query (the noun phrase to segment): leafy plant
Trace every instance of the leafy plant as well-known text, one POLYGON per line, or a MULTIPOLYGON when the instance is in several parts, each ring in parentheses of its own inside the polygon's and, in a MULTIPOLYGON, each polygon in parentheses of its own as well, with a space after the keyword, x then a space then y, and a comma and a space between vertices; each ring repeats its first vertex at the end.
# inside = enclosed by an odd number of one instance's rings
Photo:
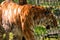
POLYGON ((38 35, 42 35, 46 33, 46 28, 45 28, 41 26, 37 26, 33 29, 36 29, 33 31, 37 34, 36 35, 40 36, 38 35))

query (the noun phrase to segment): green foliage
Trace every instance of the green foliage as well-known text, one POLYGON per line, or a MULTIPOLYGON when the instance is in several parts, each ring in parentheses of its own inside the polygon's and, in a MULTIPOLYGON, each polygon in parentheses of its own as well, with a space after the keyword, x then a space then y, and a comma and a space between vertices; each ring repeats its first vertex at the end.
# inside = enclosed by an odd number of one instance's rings
POLYGON ((37 34, 36 35, 40 36, 38 35, 42 35, 46 33, 46 28, 45 28, 41 26, 37 26, 33 29, 36 29, 33 31, 37 34))
MULTIPOLYGON (((9 34, 9 40, 13 40, 13 37, 14 35, 11 31, 9 34)), ((6 40, 6 34, 3 34, 3 39, 6 40)))
POLYGON ((15 3, 19 3, 19 0, 14 0, 15 3))
POLYGON ((60 16, 60 8, 59 10, 58 8, 54 10, 55 15, 60 16))
POLYGON ((3 39, 5 39, 6 35, 7 34, 3 34, 3 39))
POLYGON ((2 1, 4 0, 0 0, 0 4, 2 1))
POLYGON ((13 40, 13 36, 14 36, 12 32, 10 32, 9 35, 9 40, 13 40))
POLYGON ((28 0, 26 1, 30 4, 35 4, 35 0, 28 0))

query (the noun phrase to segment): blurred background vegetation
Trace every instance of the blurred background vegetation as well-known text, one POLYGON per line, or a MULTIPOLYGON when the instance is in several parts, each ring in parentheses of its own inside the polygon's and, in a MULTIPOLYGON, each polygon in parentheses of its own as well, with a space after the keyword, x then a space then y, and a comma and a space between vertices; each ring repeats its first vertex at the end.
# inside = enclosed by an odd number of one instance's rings
MULTIPOLYGON (((36 36, 36 40, 60 40, 60 34, 57 35, 57 34, 55 36, 58 36, 54 38, 47 37, 48 33, 50 33, 50 32, 55 32, 55 30, 57 30, 56 32, 58 31, 58 32, 60 32, 59 28, 60 29, 60 0, 27 0, 28 4, 37 5, 37 6, 43 6, 43 7, 52 7, 52 10, 51 10, 55 14, 55 17, 56 17, 58 24, 58 26, 57 29, 53 29, 52 28, 48 30, 43 26, 40 25, 40 26, 37 26, 34 28, 35 36, 36 36), (53 31, 52 30, 53 30, 53 31), (59 31, 58 30, 59 30, 59 31)), ((19 3, 18 1, 20 0, 13 0, 14 2, 19 3)), ((0 0, 0 3, 5 0, 0 0)), ((11 35, 13 35, 11 34, 11 35)), ((53 35, 54 36, 54 35, 53 35)))

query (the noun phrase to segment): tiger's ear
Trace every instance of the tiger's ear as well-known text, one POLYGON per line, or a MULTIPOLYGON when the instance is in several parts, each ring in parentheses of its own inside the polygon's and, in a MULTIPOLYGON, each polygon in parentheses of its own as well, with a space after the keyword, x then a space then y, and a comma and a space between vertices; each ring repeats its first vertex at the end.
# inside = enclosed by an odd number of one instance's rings
POLYGON ((47 11, 45 11, 45 15, 48 15, 50 13, 47 9, 47 11))
POLYGON ((51 10, 49 8, 45 8, 45 15, 47 15, 51 13, 51 10))

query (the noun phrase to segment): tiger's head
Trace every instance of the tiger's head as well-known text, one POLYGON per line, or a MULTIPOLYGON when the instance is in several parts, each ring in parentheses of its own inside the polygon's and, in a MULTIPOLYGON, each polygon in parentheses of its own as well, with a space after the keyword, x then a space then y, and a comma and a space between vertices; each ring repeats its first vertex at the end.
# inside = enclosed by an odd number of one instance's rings
POLYGON ((51 11, 51 10, 45 8, 40 6, 41 7, 37 6, 39 7, 35 6, 33 6, 32 9, 32 13, 34 13, 33 20, 34 20, 34 24, 38 24, 39 25, 44 24, 42 25, 46 26, 50 25, 50 27, 56 27, 57 25, 57 21, 55 17, 51 11))

